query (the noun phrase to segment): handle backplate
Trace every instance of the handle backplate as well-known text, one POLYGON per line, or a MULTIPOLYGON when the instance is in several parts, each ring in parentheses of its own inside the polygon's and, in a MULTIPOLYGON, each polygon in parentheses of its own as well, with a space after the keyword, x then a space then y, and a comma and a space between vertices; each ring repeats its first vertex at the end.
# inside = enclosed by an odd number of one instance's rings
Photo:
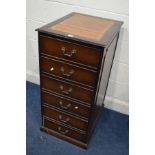
POLYGON ((59 115, 59 119, 61 122, 68 123, 70 120, 70 118, 68 117, 65 119, 64 120, 62 115, 59 115))
POLYGON ((59 103, 60 107, 66 110, 70 108, 71 106, 71 104, 70 103, 66 105, 63 105, 63 103, 60 99, 59 103))
POLYGON ((63 85, 60 85, 60 89, 62 93, 68 95, 72 92, 72 88, 69 88, 66 92, 66 89, 65 91, 63 85))
POLYGON ((76 50, 74 48, 71 52, 67 52, 64 46, 63 48, 62 46, 61 50, 64 56, 71 57, 76 54, 76 50))
POLYGON ((70 131, 68 130, 66 130, 62 131, 62 129, 59 125, 58 130, 60 133, 65 135, 66 134, 70 131))
POLYGON ((65 71, 64 67, 61 67, 60 72, 61 70, 62 75, 68 77, 72 76, 74 74, 74 70, 72 69, 68 72, 70 73, 65 73, 65 71))

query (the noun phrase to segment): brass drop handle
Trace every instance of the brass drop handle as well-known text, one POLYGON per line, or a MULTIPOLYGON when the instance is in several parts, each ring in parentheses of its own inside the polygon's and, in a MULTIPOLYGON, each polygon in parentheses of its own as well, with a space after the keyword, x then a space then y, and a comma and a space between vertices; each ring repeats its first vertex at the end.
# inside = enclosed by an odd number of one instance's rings
POLYGON ((59 103, 60 107, 66 110, 70 108, 71 104, 63 105, 63 103, 60 99, 59 103))
POLYGON ((71 52, 67 52, 64 46, 63 48, 62 46, 61 50, 64 56, 71 57, 75 54, 76 54, 76 50, 74 48, 71 52))
POLYGON ((72 88, 70 88, 66 91, 64 91, 64 89, 63 85, 60 85, 61 92, 64 94, 68 95, 72 92, 72 88))
POLYGON ((70 120, 70 118, 68 117, 65 119, 64 120, 62 115, 59 115, 59 119, 61 122, 68 123, 70 120))
POLYGON ((68 130, 64 130, 63 132, 61 127, 58 127, 58 130, 60 133, 65 135, 66 134, 70 131, 68 130))
POLYGON ((74 70, 72 69, 68 72, 70 73, 65 73, 65 71, 64 67, 60 67, 62 68, 60 69, 63 76, 69 77, 74 74, 74 70))

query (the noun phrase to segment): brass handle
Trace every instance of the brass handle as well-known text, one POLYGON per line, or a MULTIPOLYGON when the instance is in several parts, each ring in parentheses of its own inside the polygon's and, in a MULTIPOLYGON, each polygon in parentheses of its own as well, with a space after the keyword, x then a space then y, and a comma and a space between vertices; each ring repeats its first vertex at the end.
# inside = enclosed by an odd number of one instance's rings
POLYGON ((72 105, 70 104, 66 104, 68 105, 64 106, 62 101, 60 99, 59 103, 61 108, 66 109, 64 110, 70 109, 68 108, 72 105))
POLYGON ((64 56, 71 57, 75 54, 76 54, 76 50, 74 49, 70 52, 66 52, 66 51, 65 47, 62 47, 61 50, 64 56))
POLYGON ((62 115, 59 115, 59 119, 61 122, 68 123, 70 120, 70 118, 68 117, 65 119, 64 120, 62 115))
POLYGON ((65 73, 65 71, 64 67, 60 67, 62 68, 60 69, 63 76, 69 77, 74 74, 74 70, 72 68, 69 73, 65 73))
POLYGON ((60 133, 65 135, 66 134, 70 131, 68 130, 62 131, 62 128, 60 127, 58 127, 58 130, 60 133))
POLYGON ((72 88, 70 88, 66 91, 64 91, 64 89, 63 85, 60 85, 61 92, 64 94, 68 95, 72 92, 72 88))

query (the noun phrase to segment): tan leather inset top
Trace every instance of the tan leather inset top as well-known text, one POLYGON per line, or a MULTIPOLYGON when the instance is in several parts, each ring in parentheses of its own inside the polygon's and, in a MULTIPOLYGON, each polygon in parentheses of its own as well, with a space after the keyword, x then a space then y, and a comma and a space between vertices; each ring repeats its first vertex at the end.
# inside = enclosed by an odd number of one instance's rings
POLYGON ((69 18, 51 27, 49 27, 53 30, 59 31, 67 34, 74 37, 74 35, 77 36, 86 38, 95 40, 99 40, 103 37, 105 32, 106 32, 113 26, 114 22, 114 21, 99 18, 95 18, 90 16, 86 16, 78 14, 75 14, 69 18))

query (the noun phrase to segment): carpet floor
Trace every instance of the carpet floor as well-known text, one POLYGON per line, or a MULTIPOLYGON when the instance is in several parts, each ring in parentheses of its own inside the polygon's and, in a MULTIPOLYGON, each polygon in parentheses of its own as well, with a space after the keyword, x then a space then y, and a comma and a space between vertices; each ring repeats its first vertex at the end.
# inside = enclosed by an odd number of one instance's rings
POLYGON ((129 123, 129 117, 126 115, 121 114, 105 108, 100 119, 92 137, 89 145, 87 150, 82 149, 76 146, 49 135, 45 133, 40 131, 40 122, 41 124, 40 115, 40 90, 38 85, 28 82, 26 82, 26 97, 27 101, 26 102, 27 106, 26 113, 26 120, 27 118, 26 125, 26 142, 27 148, 26 146, 27 155, 128 155, 129 153, 129 129, 128 131, 129 123))

